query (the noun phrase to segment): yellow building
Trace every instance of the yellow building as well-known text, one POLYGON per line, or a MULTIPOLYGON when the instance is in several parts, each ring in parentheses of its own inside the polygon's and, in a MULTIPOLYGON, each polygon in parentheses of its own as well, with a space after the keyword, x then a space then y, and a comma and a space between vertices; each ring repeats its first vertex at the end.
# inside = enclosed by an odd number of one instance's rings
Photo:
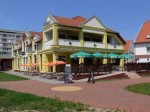
POLYGON ((37 51, 43 50, 42 49, 42 33, 40 32, 36 32, 28 31, 30 32, 25 32, 22 37, 22 40, 17 40, 15 44, 12 45, 12 47, 13 53, 12 51, 13 59, 13 65, 12 63, 13 67, 13 70, 26 71, 31 70, 31 66, 26 66, 26 64, 35 63, 37 63, 37 51))
MULTIPOLYGON (((73 18, 66 18, 57 16, 53 16, 49 14, 46 18, 43 29, 42 34, 43 35, 35 34, 31 34, 31 32, 26 33, 26 37, 22 40, 22 52, 25 54, 21 56, 22 58, 22 63, 27 64, 25 63, 33 62, 38 63, 38 67, 41 72, 54 71, 52 72, 56 71, 56 66, 53 66, 53 69, 49 69, 49 67, 47 66, 41 66, 44 64, 48 62, 52 62, 58 60, 62 60, 66 62, 67 63, 72 63, 78 60, 70 59, 70 55, 76 52, 83 51, 90 53, 92 53, 99 52, 104 54, 113 53, 120 54, 124 53, 124 46, 125 42, 118 32, 112 30, 105 27, 97 17, 93 16, 87 19, 84 18, 80 16, 77 16, 73 18), (25 46, 31 42, 31 52, 26 52, 26 49, 30 47, 30 46, 25 46), (40 46, 35 52, 35 45, 36 47, 40 46)), ((79 63, 86 63, 93 60, 86 59, 80 58, 78 62, 79 63)), ((104 64, 106 64, 110 62, 109 60, 105 59, 100 59, 99 61, 104 64)), ((121 67, 124 63, 123 58, 119 60, 121 67)), ((16 63, 15 57, 14 59, 14 63, 16 63)), ((28 70, 24 65, 24 69, 28 70)))

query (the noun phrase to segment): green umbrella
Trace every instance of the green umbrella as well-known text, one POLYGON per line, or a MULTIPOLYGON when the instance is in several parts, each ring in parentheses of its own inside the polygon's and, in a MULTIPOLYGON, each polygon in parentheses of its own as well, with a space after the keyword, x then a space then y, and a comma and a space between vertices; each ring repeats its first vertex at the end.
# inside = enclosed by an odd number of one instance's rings
POLYGON ((107 54, 103 54, 102 58, 103 57, 104 58, 108 58, 108 55, 107 54))
POLYGON ((78 52, 74 54, 70 55, 70 58, 92 58, 93 56, 94 55, 81 51, 79 52, 78 52))
POLYGON ((133 56, 129 54, 123 54, 119 56, 122 58, 126 58, 130 59, 134 57, 133 56))
POLYGON ((103 57, 103 54, 98 52, 96 52, 92 54, 94 57, 95 58, 99 58, 103 57))
POLYGON ((110 53, 109 55, 108 53, 108 58, 120 58, 120 56, 116 54, 112 53, 110 53))

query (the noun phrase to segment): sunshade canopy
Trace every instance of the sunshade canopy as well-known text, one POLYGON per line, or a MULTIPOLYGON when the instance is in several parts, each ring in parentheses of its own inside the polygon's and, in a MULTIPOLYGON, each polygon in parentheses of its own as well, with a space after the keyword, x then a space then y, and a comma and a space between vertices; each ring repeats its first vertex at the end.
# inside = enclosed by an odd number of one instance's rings
POLYGON ((70 58, 92 58, 93 56, 94 55, 81 51, 79 52, 78 52, 74 54, 70 55, 70 58))
POLYGON ((108 53, 108 58, 120 58, 120 56, 116 54, 112 53, 110 53, 109 55, 108 53))
POLYGON ((104 54, 97 52, 96 52, 92 54, 94 58, 102 58, 104 54))
POLYGON ((133 58, 133 56, 129 54, 124 54, 120 55, 121 58, 125 58, 129 59, 133 58))

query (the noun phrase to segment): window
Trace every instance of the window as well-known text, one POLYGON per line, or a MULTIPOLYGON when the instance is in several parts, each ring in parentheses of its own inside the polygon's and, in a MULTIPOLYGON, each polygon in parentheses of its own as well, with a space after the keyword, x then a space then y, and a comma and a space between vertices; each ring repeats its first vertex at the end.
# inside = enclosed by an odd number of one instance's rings
POLYGON ((34 50, 37 50, 37 45, 35 43, 34 48, 34 50))
POLYGON ((107 38, 107 43, 110 43, 110 38, 107 38))
POLYGON ((100 37, 93 37, 92 41, 97 42, 102 42, 102 38, 100 37))
POLYGON ((7 46, 7 44, 5 43, 1 44, 4 46, 7 46))
POLYGON ((147 47, 147 52, 150 53, 150 47, 147 47))
POLYGON ((6 37, 8 35, 4 34, 3 33, 3 37, 6 37))
POLYGON ((88 37, 84 37, 84 41, 90 41, 90 38, 88 37))
POLYGON ((71 36, 71 40, 78 40, 78 36, 71 36))
POLYGON ((150 39, 150 34, 148 34, 146 38, 149 39, 150 39))
POLYGON ((20 35, 17 35, 16 38, 20 38, 20 35))
POLYGON ((65 56, 59 56, 59 60, 62 61, 66 62, 65 61, 65 56))
POLYGON ((34 61, 36 64, 37 60, 36 55, 34 55, 34 61))
POLYGON ((60 34, 59 37, 59 38, 64 39, 65 39, 65 35, 60 34))
POLYGON ((6 42, 7 40, 8 39, 3 39, 1 40, 6 42))

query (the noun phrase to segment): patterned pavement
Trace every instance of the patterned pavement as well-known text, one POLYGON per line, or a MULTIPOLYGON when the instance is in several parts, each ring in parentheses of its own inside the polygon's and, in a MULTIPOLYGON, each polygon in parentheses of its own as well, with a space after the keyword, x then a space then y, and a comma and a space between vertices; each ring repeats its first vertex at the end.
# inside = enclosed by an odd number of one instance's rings
POLYGON ((63 100, 68 100, 76 102, 81 102, 88 105, 96 107, 105 108, 110 108, 115 109, 119 108, 120 109, 125 110, 128 112, 150 112, 150 96, 146 95, 143 95, 135 93, 129 92, 123 89, 128 85, 138 83, 146 82, 150 82, 150 77, 143 77, 145 78, 129 79, 119 80, 109 81, 97 82, 94 84, 89 84, 85 82, 76 83, 70 84, 51 84, 43 82, 33 80, 19 81, 4 82, 0 82, 0 88, 4 88, 21 92, 25 92, 34 94, 47 97, 58 97, 63 100), (58 87, 60 86, 73 86, 80 87, 83 89, 76 91, 54 91, 50 89, 54 87, 58 87))

